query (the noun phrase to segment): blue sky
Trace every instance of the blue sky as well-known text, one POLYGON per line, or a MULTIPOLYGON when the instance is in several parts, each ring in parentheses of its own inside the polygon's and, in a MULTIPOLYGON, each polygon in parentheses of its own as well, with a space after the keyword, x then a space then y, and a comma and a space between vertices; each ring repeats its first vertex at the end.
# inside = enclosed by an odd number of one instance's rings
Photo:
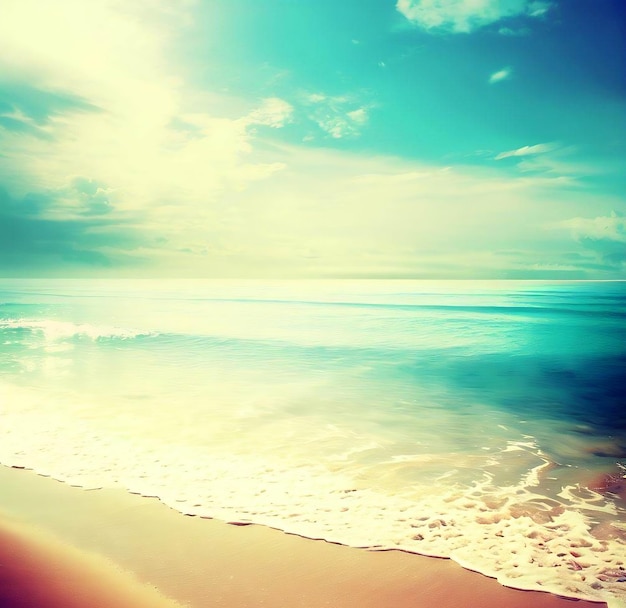
POLYGON ((0 9, 0 276, 316 277, 626 279, 626 6, 619 0, 101 0, 4 0, 0 9))

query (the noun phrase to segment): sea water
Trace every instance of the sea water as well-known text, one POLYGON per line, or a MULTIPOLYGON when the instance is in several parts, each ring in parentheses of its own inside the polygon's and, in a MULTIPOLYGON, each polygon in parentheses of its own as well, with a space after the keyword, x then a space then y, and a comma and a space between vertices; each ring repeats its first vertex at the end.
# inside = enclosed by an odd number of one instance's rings
POLYGON ((624 485, 626 451, 626 284, 617 282, 226 281, 28 280, 0 280, 0 463, 30 469, 85 488, 118 487, 159 499, 182 513, 274 527, 295 534, 370 549, 395 549, 452 559, 510 586, 608 602, 617 607, 626 597, 626 511, 624 485))

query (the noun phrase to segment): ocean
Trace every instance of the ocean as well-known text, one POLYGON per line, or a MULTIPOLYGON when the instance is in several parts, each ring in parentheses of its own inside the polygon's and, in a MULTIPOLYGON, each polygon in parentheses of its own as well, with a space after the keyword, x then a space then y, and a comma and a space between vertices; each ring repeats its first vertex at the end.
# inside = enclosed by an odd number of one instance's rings
POLYGON ((179 512, 241 524, 261 524, 303 536, 372 550, 398 550, 448 558, 510 586, 624 605, 626 590, 626 282, 461 281, 246 281, 1 279, 0 284, 0 464, 30 469, 83 488, 119 487, 146 496, 156 496, 179 512))

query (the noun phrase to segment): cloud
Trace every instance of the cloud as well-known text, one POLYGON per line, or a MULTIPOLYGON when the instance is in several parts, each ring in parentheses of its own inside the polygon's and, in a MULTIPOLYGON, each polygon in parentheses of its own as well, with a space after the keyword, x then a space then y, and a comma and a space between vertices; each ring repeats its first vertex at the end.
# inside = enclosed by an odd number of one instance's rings
POLYGON ((542 17, 551 7, 553 3, 530 0, 397 0, 396 8, 405 18, 415 25, 427 31, 435 31, 459 33, 469 33, 475 30, 506 19, 516 17, 542 17))
POLYGON ((613 211, 608 216, 598 216, 593 218, 577 217, 562 221, 551 227, 569 230, 573 238, 586 248, 599 254, 603 260, 619 268, 626 265, 626 217, 621 212, 613 211))
POLYGON ((577 147, 573 146, 563 146, 556 142, 549 142, 532 145, 528 145, 515 149, 502 152, 491 158, 495 160, 514 159, 518 169, 526 173, 549 175, 560 180, 563 184, 580 185, 576 180, 586 176, 591 176, 623 171, 621 160, 607 161, 600 163, 591 163, 582 157, 577 147))
POLYGON ((309 118, 320 128, 334 139, 359 136, 362 128, 369 122, 369 107, 362 105, 352 96, 328 96, 322 93, 310 93, 302 97, 309 118))
POLYGON ((491 74, 488 80, 490 84, 493 84, 510 78, 512 73, 512 69, 510 67, 506 67, 492 74, 491 74))
MULTIPOLYGON (((285 157, 290 159, 289 167, 270 181, 263 182, 252 198, 245 193, 227 201, 231 222, 222 226, 218 237, 221 243, 227 244, 230 252, 222 267, 251 269, 244 260, 255 259, 256 272, 306 276, 381 276, 484 277, 502 276, 508 262, 488 252, 510 246, 544 248, 543 255, 536 258, 547 264, 560 263, 560 249, 550 243, 554 237, 541 230, 547 216, 559 218, 579 202, 577 195, 561 194, 550 179, 521 176, 512 178, 492 169, 469 166, 445 167, 384 157, 306 149, 291 146, 283 148, 285 157)), ((529 277, 533 269, 522 269, 529 277)))
POLYGON ((279 129, 291 120, 293 108, 284 100, 272 96, 254 105, 240 101, 241 110, 227 117, 211 113, 207 95, 183 81, 172 48, 174 39, 191 19, 192 1, 151 0, 126 4, 111 0, 92 0, 87 8, 82 0, 42 3, 35 0, 7 0, 0 27, 0 184, 22 205, 30 204, 33 221, 68 222, 67 238, 79 237, 88 215, 93 228, 97 220, 143 233, 139 241, 148 242, 160 237, 170 244, 186 231, 202 231, 201 226, 215 222, 215 205, 226 192, 238 192, 283 170, 286 165, 266 153, 258 153, 254 145, 267 129, 279 129))
POLYGON ((560 223, 561 226, 570 229, 574 237, 579 240, 612 241, 626 244, 626 217, 622 214, 614 211, 608 216, 601 216, 593 218, 589 218, 577 217, 566 220, 560 223))
POLYGON ((268 98, 263 101, 261 106, 253 110, 246 118, 249 124, 256 124, 268 126, 274 128, 280 128, 292 120, 293 108, 289 103, 279 98, 268 98))
MULTIPOLYGON (((510 261, 489 252, 514 246, 523 252, 526 242, 539 251, 545 245, 544 256, 534 256, 544 264, 563 263, 541 228, 547 218, 557 219, 577 205, 576 193, 561 194, 550 178, 522 176, 511 178, 492 168, 469 166, 446 167, 397 159, 273 143, 270 156, 250 165, 271 173, 254 182, 254 188, 224 188, 218 196, 192 205, 188 199, 160 197, 158 204, 129 208, 125 193, 92 176, 77 174, 66 180, 60 188, 34 191, 5 204, 0 219, 8 234, 18 234, 20 245, 6 246, 2 253, 5 274, 28 264, 44 266, 81 265, 89 272, 141 272, 164 276, 271 277, 385 276, 446 278, 501 277, 512 267, 510 261)), ((200 129, 198 144, 202 144, 204 130, 221 126, 187 115, 191 134, 200 129)), ((196 196, 194 183, 186 194, 183 182, 177 192, 183 197, 196 196)), ((525 278, 534 274, 534 269, 518 268, 525 278)), ((182 162, 192 162, 196 157, 185 152, 182 162)))
POLYGON ((525 27, 519 28, 514 29, 509 27, 501 27, 498 31, 499 34, 503 36, 513 36, 511 37, 520 36, 526 36, 530 34, 530 29, 525 27))
POLYGON ((346 113, 345 115, 325 116, 318 116, 316 119, 318 126, 333 138, 338 139, 358 135, 360 131, 360 126, 366 123, 366 118, 361 118, 360 114, 355 115, 359 118, 356 118, 350 115, 354 113, 346 113))
MULTIPOLYGON (((83 217, 76 219, 60 219, 47 212, 57 204, 57 197, 63 193, 48 193, 30 194, 21 199, 13 199, 4 191, 0 190, 0 272, 7 274, 23 272, 46 272, 60 267, 66 272, 68 267, 109 267, 114 263, 118 265, 132 264, 134 252, 141 240, 128 227, 114 221, 83 217)), ((98 190, 87 184, 88 196, 97 195, 98 190)), ((74 186, 79 189, 86 185, 79 181, 74 186)))
MULTIPOLYGON (((611 173, 611 169, 608 162, 600 164, 595 164, 579 160, 568 160, 563 158, 568 152, 559 150, 559 154, 547 154, 523 157, 517 166, 521 171, 528 172, 539 173, 556 176, 563 181, 573 178, 578 178, 588 176, 594 176, 611 173)), ((617 172, 621 168, 616 168, 617 172)))
POLYGON ((537 0, 529 2, 527 12, 531 17, 541 17, 549 11, 553 4, 552 2, 542 1, 537 0))
POLYGON ((96 112, 100 110, 81 97, 57 91, 44 90, 13 79, 2 78, 2 74, 0 69, 0 132, 3 130, 26 134, 45 140, 50 140, 52 133, 52 123, 68 112, 96 112))
POLYGON ((556 148, 556 145, 551 143, 544 143, 528 146, 524 146, 520 148, 500 153, 495 158, 495 160, 499 160, 511 157, 520 157, 541 154, 552 151, 556 148))
POLYGON ((355 124, 362 125, 368 123, 368 116, 367 112, 365 108, 361 108, 351 111, 346 114, 347 118, 355 124))
POLYGON ((98 272, 185 276, 499 276, 506 264, 490 251, 510 247, 524 251, 527 243, 546 249, 545 264, 561 264, 542 225, 575 215, 583 216, 588 194, 566 189, 551 173, 508 175, 500 167, 445 167, 400 159, 282 144, 274 134, 296 118, 307 117, 311 133, 337 139, 355 137, 369 124, 373 106, 366 93, 339 95, 316 92, 292 98, 236 99, 199 87, 189 64, 182 67, 175 62, 190 49, 178 47, 193 16, 189 1, 141 0, 130 3, 108 0, 42 2, 38 0, 3 0, 8 9, 0 23, 0 184, 7 190, 0 198, 0 267, 3 273, 63 273, 64 269, 91 275, 98 272))

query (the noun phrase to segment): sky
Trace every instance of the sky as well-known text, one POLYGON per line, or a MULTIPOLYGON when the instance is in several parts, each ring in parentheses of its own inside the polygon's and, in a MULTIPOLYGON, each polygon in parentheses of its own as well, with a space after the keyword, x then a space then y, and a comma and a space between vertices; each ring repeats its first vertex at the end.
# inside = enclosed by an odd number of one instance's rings
POLYGON ((626 4, 619 0, 91 0, 2 0, 0 7, 0 277, 369 278, 466 279, 626 279, 626 4))

